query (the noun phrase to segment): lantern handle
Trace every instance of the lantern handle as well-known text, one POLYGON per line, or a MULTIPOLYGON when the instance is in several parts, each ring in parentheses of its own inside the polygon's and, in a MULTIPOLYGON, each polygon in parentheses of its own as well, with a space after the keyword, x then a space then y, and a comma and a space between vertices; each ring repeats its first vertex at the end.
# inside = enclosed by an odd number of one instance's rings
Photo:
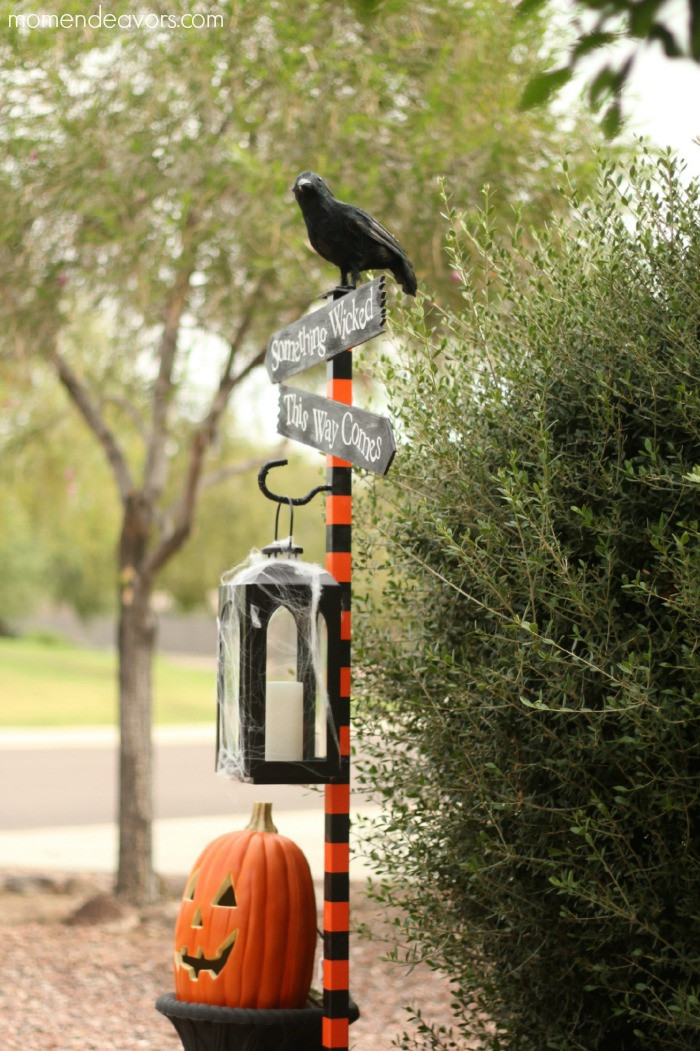
MULTIPOLYGON (((294 515, 293 502, 291 498, 287 498, 286 501, 289 506, 290 516, 288 536, 289 535, 290 551, 293 545, 293 529, 294 515)), ((275 517, 275 545, 278 541, 278 535, 280 511, 284 500, 279 500, 275 517)), ((301 548, 299 552, 301 554, 301 548)))
POLYGON ((270 470, 275 467, 288 465, 288 459, 279 459, 266 462, 259 471, 258 478, 258 484, 261 492, 269 499, 280 504, 285 503, 291 507, 304 505, 310 502, 313 497, 322 492, 330 492, 331 486, 327 484, 318 486, 309 491, 305 496, 294 498, 287 496, 278 495, 270 491, 266 484, 267 475, 270 470))

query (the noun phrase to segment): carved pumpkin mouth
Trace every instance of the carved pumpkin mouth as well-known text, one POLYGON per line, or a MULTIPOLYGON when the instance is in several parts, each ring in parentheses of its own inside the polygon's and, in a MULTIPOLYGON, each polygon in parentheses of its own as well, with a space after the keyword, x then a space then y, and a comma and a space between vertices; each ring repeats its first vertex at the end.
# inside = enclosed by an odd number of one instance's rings
POLYGON ((237 937, 238 929, 236 929, 222 943, 214 957, 205 957, 201 945, 197 951, 197 956, 187 954, 187 946, 183 946, 181 950, 175 952, 175 963, 176 969, 181 967, 187 970, 191 980, 197 982, 200 972, 205 971, 210 972, 214 979, 218 978, 228 959, 237 937))

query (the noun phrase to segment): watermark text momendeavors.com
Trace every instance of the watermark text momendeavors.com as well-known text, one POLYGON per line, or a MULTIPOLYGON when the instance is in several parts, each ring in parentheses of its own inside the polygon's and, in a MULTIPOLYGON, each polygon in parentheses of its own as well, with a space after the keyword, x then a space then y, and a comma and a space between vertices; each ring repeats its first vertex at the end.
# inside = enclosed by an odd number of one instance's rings
POLYGON ((187 13, 180 15, 169 13, 143 12, 117 15, 103 8, 101 4, 89 15, 68 13, 54 14, 43 12, 17 13, 8 15, 8 27, 23 30, 72 29, 112 29, 157 31, 182 29, 187 30, 202 30, 224 28, 224 18, 223 14, 199 13, 187 13))

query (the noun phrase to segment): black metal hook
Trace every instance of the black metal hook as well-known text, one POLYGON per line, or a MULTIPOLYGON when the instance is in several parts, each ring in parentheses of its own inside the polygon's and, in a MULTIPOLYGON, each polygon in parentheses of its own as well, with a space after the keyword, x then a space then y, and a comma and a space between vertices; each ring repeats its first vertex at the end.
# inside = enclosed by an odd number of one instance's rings
POLYGON ((269 471, 273 468, 279 466, 284 466, 288 464, 288 459, 278 459, 280 460, 267 461, 260 470, 258 476, 258 484, 261 491, 267 498, 280 504, 285 503, 290 506, 301 506, 310 502, 313 497, 322 492, 330 491, 330 485, 320 485, 311 490, 303 497, 294 498, 287 496, 281 496, 271 492, 266 484, 266 478, 269 471))
MULTIPOLYGON (((331 486, 327 484, 318 486, 309 491, 305 496, 295 498, 279 495, 270 491, 266 483, 267 475, 272 468, 279 466, 284 466, 288 464, 288 459, 280 459, 266 462, 258 473, 258 486, 265 497, 278 504, 275 519, 275 543, 268 548, 264 548, 265 553, 278 553, 276 547, 278 535, 279 515, 282 504, 288 504, 290 511, 290 521, 289 530, 290 542, 293 535, 293 506, 301 506, 310 502, 313 497, 322 492, 330 491, 331 486)), ((290 546, 289 550, 295 553, 301 553, 303 549, 290 546)))

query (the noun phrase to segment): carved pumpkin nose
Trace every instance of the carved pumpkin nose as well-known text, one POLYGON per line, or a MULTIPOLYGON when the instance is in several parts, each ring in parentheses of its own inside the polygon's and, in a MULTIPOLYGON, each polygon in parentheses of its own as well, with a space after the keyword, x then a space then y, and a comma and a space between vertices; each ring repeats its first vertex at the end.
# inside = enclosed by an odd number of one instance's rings
POLYGON ((191 923, 191 928, 203 928, 202 915, 201 908, 197 907, 193 916, 191 923))

